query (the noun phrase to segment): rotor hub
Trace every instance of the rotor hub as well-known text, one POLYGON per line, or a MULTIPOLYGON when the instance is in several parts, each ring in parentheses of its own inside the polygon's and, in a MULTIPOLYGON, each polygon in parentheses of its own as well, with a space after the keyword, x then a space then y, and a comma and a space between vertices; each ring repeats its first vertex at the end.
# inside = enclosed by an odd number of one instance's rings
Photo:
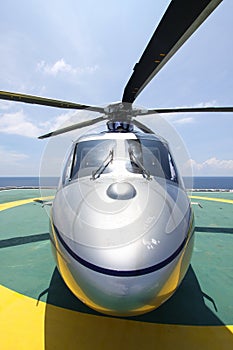
POLYGON ((115 120, 113 121, 111 120, 107 122, 107 126, 109 131, 114 132, 133 132, 134 129, 133 124, 128 121, 119 121, 115 120))
POLYGON ((115 120, 124 121, 128 120, 129 121, 131 120, 133 116, 133 112, 132 105, 131 103, 127 103, 117 102, 118 103, 114 103, 107 106, 104 110, 110 121, 111 120, 115 120))

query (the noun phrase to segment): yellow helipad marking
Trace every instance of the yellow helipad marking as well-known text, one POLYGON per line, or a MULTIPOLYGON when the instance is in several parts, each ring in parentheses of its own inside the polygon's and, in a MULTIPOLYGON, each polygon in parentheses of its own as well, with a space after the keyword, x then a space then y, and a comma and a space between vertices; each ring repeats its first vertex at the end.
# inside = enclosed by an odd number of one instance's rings
POLYGON ((50 200, 54 198, 54 196, 46 196, 48 197, 33 198, 21 200, 14 201, 0 204, 0 211, 1 211, 12 208, 18 206, 30 203, 36 200, 50 200))
POLYGON ((44 323, 43 317, 45 313, 45 304, 39 303, 38 307, 35 307, 36 301, 32 302, 32 300, 18 293, 12 291, 0 285, 0 325, 1 329, 0 348, 5 350, 22 349, 44 349, 43 345, 44 341, 44 323))
POLYGON ((163 349, 167 349, 171 348, 176 349, 187 348, 191 350, 211 348, 212 350, 225 349, 223 350, 232 349, 232 345, 233 325, 229 326, 190 326, 149 323, 116 318, 105 317, 86 314, 65 309, 41 302, 37 305, 37 301, 1 286, 0 287, 0 324, 1 334, 0 345, 2 349, 7 350, 15 349, 20 350, 35 349, 33 350, 52 349, 60 350, 69 349, 80 349, 84 350, 91 349, 125 349, 129 350, 142 349, 146 349, 151 350, 156 343, 156 348, 163 349))
POLYGON ((220 198, 207 197, 199 196, 189 196, 189 198, 200 199, 202 200, 213 201, 226 203, 233 204, 233 200, 220 198))

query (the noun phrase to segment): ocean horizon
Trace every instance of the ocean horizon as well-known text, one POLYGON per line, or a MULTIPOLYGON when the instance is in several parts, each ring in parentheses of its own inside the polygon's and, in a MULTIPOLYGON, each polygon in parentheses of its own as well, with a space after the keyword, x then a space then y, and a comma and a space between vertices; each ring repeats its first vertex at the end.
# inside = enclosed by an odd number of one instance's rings
MULTIPOLYGON (((233 190, 233 176, 194 176, 192 179, 187 177, 183 177, 184 182, 187 188, 198 189, 208 189, 229 190, 233 190)), ((59 181, 59 177, 42 177, 44 178, 36 177, 25 177, 21 176, 15 177, 10 176, 8 177, 0 177, 0 188, 17 187, 57 187, 59 181)))

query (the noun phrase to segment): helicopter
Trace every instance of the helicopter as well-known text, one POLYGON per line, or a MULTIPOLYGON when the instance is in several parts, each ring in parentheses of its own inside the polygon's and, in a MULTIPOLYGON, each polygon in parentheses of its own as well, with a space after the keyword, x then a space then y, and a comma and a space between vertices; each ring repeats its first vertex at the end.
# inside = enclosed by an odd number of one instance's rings
POLYGON ((126 317, 145 313, 156 309, 173 295, 182 281, 189 267, 194 243, 194 216, 184 184, 167 141, 136 119, 147 115, 186 112, 233 112, 233 107, 215 107, 144 109, 134 108, 133 104, 138 96, 160 70, 223 0, 172 0, 150 40, 125 87, 121 101, 104 107, 93 106, 0 90, 1 99, 58 108, 93 111, 102 115, 93 119, 71 125, 40 136, 39 140, 51 137, 106 121, 107 130, 97 133, 89 133, 81 136, 73 143, 68 153, 51 210, 50 221, 50 235, 51 245, 58 269, 66 284, 76 297, 91 308, 103 314, 126 317))

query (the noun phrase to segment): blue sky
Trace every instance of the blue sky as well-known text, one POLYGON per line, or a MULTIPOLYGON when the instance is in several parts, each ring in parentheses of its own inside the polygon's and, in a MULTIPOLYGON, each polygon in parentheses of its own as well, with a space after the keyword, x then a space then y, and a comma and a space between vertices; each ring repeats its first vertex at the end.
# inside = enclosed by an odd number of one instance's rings
MULTIPOLYGON (((10 0, 1 4, 0 25, 0 90, 13 91, 101 106, 121 99, 124 87, 150 38, 169 3, 167 0, 123 1, 97 1, 90 0, 42 1, 10 0)), ((233 27, 232 15, 233 11, 233 1, 224 0, 202 25, 158 74, 137 99, 136 105, 151 108, 190 106, 233 106, 233 47, 232 43, 233 27)), ((86 112, 75 112, 9 102, 0 101, 0 176, 38 176, 41 168, 54 166, 56 175, 69 141, 75 138, 74 134, 49 141, 38 140, 37 136, 62 126, 71 119, 77 121, 96 116, 86 112)), ((167 116, 164 122, 169 124, 168 128, 177 132, 185 145, 195 175, 218 175, 233 176, 233 137, 233 113, 217 114, 183 114, 167 116)), ((158 128, 154 117, 145 117, 144 122, 151 127, 158 128)), ((176 137, 165 133, 172 146, 176 137)), ((173 153, 179 153, 178 147, 173 153)))

